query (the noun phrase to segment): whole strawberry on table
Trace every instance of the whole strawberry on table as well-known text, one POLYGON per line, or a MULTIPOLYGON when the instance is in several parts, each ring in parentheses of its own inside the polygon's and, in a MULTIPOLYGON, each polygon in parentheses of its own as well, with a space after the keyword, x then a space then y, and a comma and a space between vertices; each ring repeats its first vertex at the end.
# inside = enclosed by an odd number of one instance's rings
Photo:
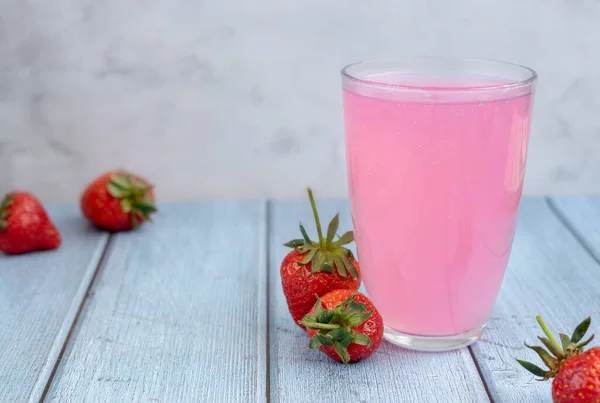
POLYGON ((299 225, 302 238, 292 240, 284 245, 293 249, 283 260, 280 268, 281 282, 289 311, 293 319, 299 326, 303 327, 299 322, 313 307, 317 301, 317 297, 321 297, 327 293, 339 289, 359 290, 361 282, 359 265, 350 250, 344 246, 354 241, 353 231, 348 231, 336 239, 339 223, 339 212, 329 223, 326 236, 324 237, 315 201, 310 187, 307 191, 316 226, 319 241, 312 241, 301 222, 299 225))
POLYGON ((80 204, 83 215, 94 225, 102 229, 113 232, 130 230, 136 228, 146 221, 151 221, 151 215, 157 211, 154 198, 153 187, 148 181, 138 176, 122 170, 106 172, 88 185, 81 196, 80 204))
POLYGON ((48 215, 41 202, 30 192, 16 191, 6 195, 0 203, 0 250, 7 254, 21 254, 35 251, 50 250, 59 248, 62 242, 60 233, 48 215))
POLYGON ((359 361, 368 358, 377 350, 382 341, 384 329, 382 317, 369 299, 361 293, 350 290, 335 290, 324 295, 304 317, 300 323, 307 328, 307 332, 310 338, 309 348, 318 349, 336 361, 346 364, 359 361))
POLYGON ((530 362, 517 360, 528 371, 544 380, 553 378, 552 387, 552 397, 554 403, 600 403, 600 347, 595 347, 585 351, 585 347, 594 339, 593 333, 587 340, 583 339, 591 323, 591 317, 587 318, 577 326, 571 337, 560 332, 560 344, 549 329, 542 318, 538 316, 537 319, 546 337, 537 337, 545 347, 524 345, 537 353, 548 369, 543 369, 530 362))

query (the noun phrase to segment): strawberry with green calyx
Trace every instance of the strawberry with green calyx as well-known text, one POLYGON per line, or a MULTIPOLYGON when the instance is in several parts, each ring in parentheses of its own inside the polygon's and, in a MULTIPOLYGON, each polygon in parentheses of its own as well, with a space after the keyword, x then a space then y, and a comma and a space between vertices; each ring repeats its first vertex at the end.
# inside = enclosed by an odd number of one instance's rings
POLYGON ((358 271, 353 261, 353 255, 351 251, 343 246, 349 244, 354 241, 354 236, 352 231, 348 231, 341 236, 338 240, 334 241, 339 225, 339 213, 336 214, 329 224, 326 238, 323 237, 320 221, 312 191, 309 187, 307 190, 316 225, 319 241, 315 242, 309 238, 301 222, 299 226, 303 239, 295 239, 283 245, 293 248, 305 256, 300 264, 303 265, 311 264, 311 273, 316 273, 321 271, 331 273, 335 270, 342 278, 347 278, 349 272, 353 279, 358 279, 358 271))
POLYGON ((536 317, 546 337, 537 337, 545 347, 524 345, 537 353, 548 369, 545 370, 530 362, 517 360, 528 371, 544 380, 553 378, 552 387, 553 403, 571 403, 600 402, 600 348, 596 347, 584 352, 584 349, 594 338, 593 334, 585 340, 583 339, 591 323, 591 317, 587 318, 577 326, 571 337, 565 334, 559 334, 560 344, 549 329, 540 316, 536 317))
POLYGON ((101 176, 88 185, 81 197, 80 203, 83 214, 90 222, 100 228, 110 231, 124 231, 136 228, 145 221, 151 221, 151 214, 156 212, 153 190, 153 186, 140 177, 124 171, 111 171, 101 176))
POLYGON ((309 347, 313 349, 319 349, 334 360, 345 364, 362 360, 372 355, 378 348, 381 343, 384 329, 382 317, 369 299, 361 293, 351 290, 335 290, 318 299, 314 307, 299 323, 306 328, 310 339, 309 347))
POLYGON ((41 202, 32 194, 27 192, 13 192, 6 195, 0 203, 0 250, 7 254, 21 254, 35 251, 50 250, 59 248, 62 242, 59 231, 49 217, 41 202))
POLYGON ((352 231, 345 232, 339 239, 335 239, 339 224, 339 213, 334 217, 329 224, 326 237, 324 238, 315 201, 311 189, 307 190, 318 234, 318 241, 313 241, 309 238, 304 227, 300 222, 300 231, 303 238, 290 241, 284 245, 293 249, 283 260, 280 268, 280 272, 283 291, 291 314, 296 324, 316 304, 316 296, 321 296, 335 289, 345 289, 358 290, 361 282, 359 265, 350 250, 344 247, 354 240, 352 231))

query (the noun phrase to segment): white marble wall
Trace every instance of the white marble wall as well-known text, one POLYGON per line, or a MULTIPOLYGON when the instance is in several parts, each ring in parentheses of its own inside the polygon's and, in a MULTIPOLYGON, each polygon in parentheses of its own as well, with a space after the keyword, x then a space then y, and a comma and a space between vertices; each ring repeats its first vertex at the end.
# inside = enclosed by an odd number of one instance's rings
POLYGON ((600 41, 600 1, 590 0, 377 0, 363 1, 315 0, 295 1, 143 0, 0 0, 0 193, 15 187, 32 189, 46 200, 74 201, 83 185, 100 171, 116 166, 138 171, 156 182, 161 199, 232 197, 293 196, 303 194, 305 185, 312 185, 320 196, 345 195, 346 189, 338 71, 346 62, 392 56, 433 55, 469 56, 504 59, 532 66, 539 71, 540 79, 525 191, 532 193, 600 192, 600 41))

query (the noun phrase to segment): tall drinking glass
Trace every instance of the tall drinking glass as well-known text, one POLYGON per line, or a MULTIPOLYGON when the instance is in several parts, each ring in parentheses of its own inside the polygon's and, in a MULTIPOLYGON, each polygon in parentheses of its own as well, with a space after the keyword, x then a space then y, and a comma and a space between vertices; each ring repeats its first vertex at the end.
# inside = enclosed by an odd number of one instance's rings
POLYGON ((523 184, 536 73, 529 68, 504 62, 468 59, 417 58, 405 60, 384 60, 355 63, 343 68, 342 78, 348 176, 352 216, 362 274, 368 294, 382 315, 385 323, 385 338, 396 344, 418 350, 442 351, 467 346, 480 337, 491 315, 504 275, 512 246, 523 184))

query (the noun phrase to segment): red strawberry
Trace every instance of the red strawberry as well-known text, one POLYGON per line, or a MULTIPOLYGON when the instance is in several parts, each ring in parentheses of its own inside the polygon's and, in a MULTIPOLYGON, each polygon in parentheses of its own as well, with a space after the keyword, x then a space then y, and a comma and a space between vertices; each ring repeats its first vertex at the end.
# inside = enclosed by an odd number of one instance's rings
POLYGON ((93 224, 102 229, 115 232, 129 230, 137 227, 145 221, 151 221, 150 215, 156 211, 153 188, 147 181, 138 176, 122 171, 113 171, 104 174, 88 185, 81 197, 80 204, 83 215, 93 224))
POLYGON ((308 188, 308 194, 316 223, 319 242, 310 240, 302 224, 300 222, 300 230, 304 239, 296 239, 289 242, 284 245, 294 249, 283 260, 280 270, 283 291, 286 298, 289 310, 296 324, 314 305, 318 297, 336 289, 345 289, 358 290, 361 282, 359 265, 352 255, 351 251, 344 247, 354 240, 352 231, 348 231, 334 241, 339 226, 339 213, 334 217, 329 225, 326 238, 323 237, 321 226, 312 191, 308 188))
POLYGON ((38 199, 33 195, 27 192, 12 192, 5 196, 0 206, 0 250, 7 254, 20 254, 35 251, 57 249, 61 244, 61 237, 57 229, 50 219, 46 211, 38 199))
POLYGON ((309 344, 310 348, 319 349, 334 360, 346 364, 366 359, 376 351, 381 343, 384 329, 382 317, 369 299, 361 293, 350 290, 335 290, 325 295, 317 301, 314 307, 302 320, 301 324, 306 327, 311 340, 309 344))
POLYGON ((537 320, 547 337, 537 337, 545 345, 549 352, 542 347, 525 345, 536 352, 549 369, 545 370, 529 362, 517 360, 523 367, 535 375, 539 376, 544 380, 554 378, 552 384, 552 395, 554 403, 591 403, 600 402, 600 348, 596 347, 584 352, 584 347, 593 340, 594 334, 586 340, 581 342, 590 325, 592 319, 589 317, 579 324, 571 337, 560 333, 561 344, 559 344, 542 319, 538 315, 537 320))

